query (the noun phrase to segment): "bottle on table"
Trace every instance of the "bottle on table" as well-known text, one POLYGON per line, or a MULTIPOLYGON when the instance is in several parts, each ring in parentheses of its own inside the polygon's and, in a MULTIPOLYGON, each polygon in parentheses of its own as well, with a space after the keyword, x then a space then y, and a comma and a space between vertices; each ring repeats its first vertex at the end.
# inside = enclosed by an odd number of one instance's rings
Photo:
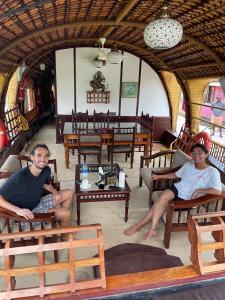
POLYGON ((124 188, 125 188, 125 173, 124 169, 120 169, 119 176, 119 187, 124 188))
POLYGON ((85 161, 82 165, 81 173, 82 177, 82 179, 87 179, 88 177, 88 167, 85 161))

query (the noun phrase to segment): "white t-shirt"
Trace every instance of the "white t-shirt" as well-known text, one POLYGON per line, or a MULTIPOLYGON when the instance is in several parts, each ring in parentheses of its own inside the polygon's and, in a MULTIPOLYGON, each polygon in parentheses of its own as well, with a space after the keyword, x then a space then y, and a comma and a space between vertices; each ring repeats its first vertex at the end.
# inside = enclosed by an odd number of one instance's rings
MULTIPOLYGON (((177 177, 181 178, 181 182, 175 183, 175 187, 177 188, 178 192, 178 197, 186 200, 191 199, 191 197, 193 193, 196 189, 204 189, 213 188, 218 190, 222 190, 221 180, 220 178, 220 174, 218 170, 211 166, 208 167, 202 170, 197 169, 196 170, 194 161, 188 161, 175 173, 177 177)), ((196 196, 199 197, 200 195, 196 196)))

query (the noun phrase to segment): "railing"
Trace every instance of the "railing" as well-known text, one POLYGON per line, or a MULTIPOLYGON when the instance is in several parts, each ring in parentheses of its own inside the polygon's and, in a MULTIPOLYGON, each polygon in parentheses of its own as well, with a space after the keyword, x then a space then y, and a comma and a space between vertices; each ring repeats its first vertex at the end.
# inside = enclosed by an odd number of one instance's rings
POLYGON ((215 142, 213 140, 212 145, 210 152, 209 161, 215 166, 222 171, 225 172, 225 145, 219 144, 221 143, 215 142))

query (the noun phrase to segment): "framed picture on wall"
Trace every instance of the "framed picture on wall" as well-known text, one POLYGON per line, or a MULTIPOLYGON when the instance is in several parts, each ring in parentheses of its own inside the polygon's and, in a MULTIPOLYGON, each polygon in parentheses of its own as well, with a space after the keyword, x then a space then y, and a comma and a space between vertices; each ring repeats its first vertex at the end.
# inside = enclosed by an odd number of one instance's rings
POLYGON ((125 98, 137 98, 138 92, 138 82, 122 82, 122 97, 125 98))

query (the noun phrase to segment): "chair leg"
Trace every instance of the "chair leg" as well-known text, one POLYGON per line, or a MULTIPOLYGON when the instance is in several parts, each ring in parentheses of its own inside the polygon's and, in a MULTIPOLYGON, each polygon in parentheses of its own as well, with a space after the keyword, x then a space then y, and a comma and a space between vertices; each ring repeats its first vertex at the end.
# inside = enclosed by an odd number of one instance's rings
POLYGON ((134 154, 135 153, 131 153, 131 170, 133 168, 134 154))
POLYGON ((107 146, 107 150, 108 162, 110 162, 110 158, 111 150, 109 146, 107 146))
POLYGON ((172 226, 173 212, 174 211, 172 207, 171 208, 171 203, 169 203, 168 206, 166 213, 166 219, 164 235, 164 245, 166 249, 168 249, 170 245, 170 241, 172 229, 172 226))
POLYGON ((139 187, 142 187, 142 178, 139 174, 139 187))

